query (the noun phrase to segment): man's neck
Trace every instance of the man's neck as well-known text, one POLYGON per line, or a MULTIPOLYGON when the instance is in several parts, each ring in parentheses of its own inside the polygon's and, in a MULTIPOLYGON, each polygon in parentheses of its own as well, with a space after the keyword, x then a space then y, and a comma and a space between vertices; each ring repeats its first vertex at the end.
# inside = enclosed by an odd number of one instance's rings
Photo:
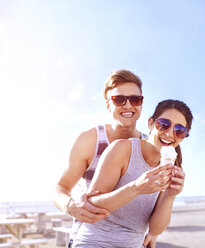
POLYGON ((128 139, 133 137, 138 138, 140 138, 141 133, 137 130, 136 131, 136 126, 133 126, 128 128, 120 126, 115 126, 110 124, 106 124, 106 130, 108 138, 110 143, 115 140, 118 139, 128 139))

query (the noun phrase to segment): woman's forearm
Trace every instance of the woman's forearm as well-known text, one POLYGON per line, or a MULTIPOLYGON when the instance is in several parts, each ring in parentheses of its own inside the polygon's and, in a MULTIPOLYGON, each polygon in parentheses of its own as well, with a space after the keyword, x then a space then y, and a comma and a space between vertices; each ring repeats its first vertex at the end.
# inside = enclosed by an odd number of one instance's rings
POLYGON ((170 222, 173 204, 175 198, 167 196, 166 192, 165 192, 163 197, 159 203, 158 203, 153 212, 150 218, 149 225, 149 232, 153 235, 158 235, 160 234, 166 229, 170 222))
MULTIPOLYGON (((167 173, 170 173, 169 166, 168 165, 155 168, 150 171, 143 173, 140 177, 116 190, 106 193, 102 193, 96 196, 93 196, 89 198, 89 202, 94 205, 98 207, 104 208, 111 212, 123 206, 135 198, 137 195, 142 194, 149 194, 157 192, 161 190, 165 189, 167 184, 163 186, 156 184, 155 179, 159 175, 161 171, 167 171, 167 173)), ((99 186, 94 184, 91 188, 92 189, 101 191, 99 186)), ((101 187, 103 190, 102 182, 103 181, 99 179, 98 183, 101 182, 101 187)))
POLYGON ((89 197, 88 201, 92 204, 98 207, 107 209, 110 213, 111 212, 123 206, 132 200, 139 194, 136 187, 135 182, 130 182, 124 186, 111 192, 97 195, 98 196, 93 196, 89 197))

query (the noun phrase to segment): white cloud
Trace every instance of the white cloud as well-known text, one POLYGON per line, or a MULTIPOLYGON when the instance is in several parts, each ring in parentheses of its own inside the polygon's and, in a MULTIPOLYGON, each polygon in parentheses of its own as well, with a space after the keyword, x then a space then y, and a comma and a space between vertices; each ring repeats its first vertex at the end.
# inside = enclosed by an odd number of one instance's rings
POLYGON ((74 101, 79 100, 82 96, 84 91, 84 87, 85 88, 83 83, 78 84, 76 87, 75 87, 69 91, 68 96, 68 100, 70 101, 74 101))
POLYGON ((93 110, 86 109, 82 109, 82 111, 76 111, 76 109, 69 106, 63 103, 51 103, 49 104, 48 113, 48 122, 57 125, 60 123, 74 124, 76 123, 80 124, 81 123, 91 124, 92 126, 99 123, 103 123, 106 121, 104 120, 108 118, 106 111, 107 110, 98 110, 97 112, 93 112, 93 110))
POLYGON ((102 94, 102 92, 98 92, 97 94, 91 97, 91 101, 95 101, 103 97, 102 94))
POLYGON ((7 27, 4 23, 0 22, 0 66, 2 70, 2 73, 5 69, 5 65, 7 65, 9 61, 11 52, 10 51, 10 45, 9 32, 7 27))
POLYGON ((205 123, 205 119, 204 118, 205 116, 203 108, 202 110, 200 110, 197 112, 192 113, 194 118, 194 121, 200 123, 205 123))

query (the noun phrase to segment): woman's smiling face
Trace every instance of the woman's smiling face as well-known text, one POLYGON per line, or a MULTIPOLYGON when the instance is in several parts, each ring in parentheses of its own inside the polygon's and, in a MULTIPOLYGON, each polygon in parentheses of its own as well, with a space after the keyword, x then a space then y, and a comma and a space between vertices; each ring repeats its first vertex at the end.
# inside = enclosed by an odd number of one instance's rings
POLYGON ((167 146, 172 145, 173 147, 177 147, 181 142, 184 139, 179 139, 181 138, 177 137, 174 131, 174 125, 179 124, 185 127, 187 126, 187 123, 185 118, 183 114, 177 110, 173 108, 172 109, 168 109, 163 112, 158 118, 162 118, 167 119, 171 121, 171 127, 166 130, 162 131, 161 130, 157 130, 155 125, 156 121, 156 119, 154 122, 152 118, 149 119, 149 127, 151 131, 151 132, 148 139, 152 144, 156 146, 160 149, 163 146, 167 146))

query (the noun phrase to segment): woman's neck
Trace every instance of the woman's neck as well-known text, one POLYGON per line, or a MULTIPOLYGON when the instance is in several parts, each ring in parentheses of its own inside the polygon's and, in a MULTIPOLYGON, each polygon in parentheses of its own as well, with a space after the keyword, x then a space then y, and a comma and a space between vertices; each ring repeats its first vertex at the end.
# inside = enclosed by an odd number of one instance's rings
POLYGON ((160 162, 160 156, 161 158, 160 151, 156 146, 155 146, 146 140, 142 140, 141 143, 141 148, 143 157, 147 164, 152 167, 156 167, 160 162))

